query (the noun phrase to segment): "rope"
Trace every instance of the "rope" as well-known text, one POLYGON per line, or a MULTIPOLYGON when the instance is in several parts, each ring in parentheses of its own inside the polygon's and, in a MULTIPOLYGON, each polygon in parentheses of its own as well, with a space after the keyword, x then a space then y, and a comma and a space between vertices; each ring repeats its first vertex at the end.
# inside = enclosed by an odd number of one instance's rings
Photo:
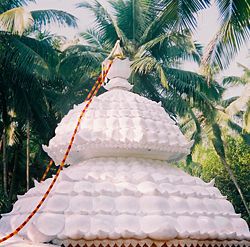
POLYGON ((47 176, 47 175, 51 168, 53 164, 54 163, 52 159, 51 159, 42 177, 40 181, 41 182, 45 180, 47 176))
POLYGON ((100 88, 103 82, 103 80, 106 76, 112 64, 112 62, 111 61, 104 75, 104 78, 102 79, 99 77, 97 80, 97 87, 93 90, 93 94, 83 109, 80 115, 72 136, 70 141, 63 158, 57 171, 49 187, 36 207, 30 214, 23 222, 23 223, 18 226, 13 232, 4 237, 0 239, 0 243, 1 243, 9 239, 19 233, 23 228, 32 218, 38 211, 48 196, 53 187, 57 180, 61 171, 62 171, 73 144, 76 135, 80 125, 82 119, 85 113, 92 101, 95 95, 96 95, 100 88))
MULTIPOLYGON (((95 83, 91 90, 87 96, 84 102, 88 101, 93 95, 94 92, 99 83, 100 80, 104 81, 105 77, 103 76, 105 73, 105 69, 106 68, 102 67, 102 71, 95 83)), ((52 159, 51 159, 48 165, 47 166, 45 171, 40 181, 41 182, 43 182, 46 178, 53 164, 54 163, 52 159)))

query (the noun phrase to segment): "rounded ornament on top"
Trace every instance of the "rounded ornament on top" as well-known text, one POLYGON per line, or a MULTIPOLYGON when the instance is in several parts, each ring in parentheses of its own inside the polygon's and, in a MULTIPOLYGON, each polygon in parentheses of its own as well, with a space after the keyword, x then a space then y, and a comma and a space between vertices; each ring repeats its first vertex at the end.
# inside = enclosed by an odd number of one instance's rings
POLYGON ((128 82, 129 76, 130 78, 131 71, 130 67, 131 63, 128 58, 124 59, 115 58, 113 62, 112 66, 109 71, 107 75, 108 83, 103 87, 107 90, 111 90, 115 88, 126 90, 128 90, 128 91, 132 89, 132 85, 128 82))

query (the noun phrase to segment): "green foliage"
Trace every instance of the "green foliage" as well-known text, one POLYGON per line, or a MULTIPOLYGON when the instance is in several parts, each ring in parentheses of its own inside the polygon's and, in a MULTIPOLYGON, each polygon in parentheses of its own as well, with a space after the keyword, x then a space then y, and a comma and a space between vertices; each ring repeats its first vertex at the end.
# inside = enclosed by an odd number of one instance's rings
POLYGON ((34 26, 33 29, 37 30, 41 29, 41 27, 45 26, 48 24, 54 23, 55 24, 64 26, 77 27, 76 19, 77 18, 72 15, 64 11, 58 10, 51 9, 47 10, 41 10, 31 11, 31 14, 34 22, 34 26))
POLYGON ((48 162, 48 157, 42 150, 42 144, 47 144, 49 139, 54 135, 54 130, 58 121, 61 119, 62 111, 66 104, 57 105, 56 103, 61 95, 67 95, 73 86, 68 76, 58 69, 61 60, 59 51, 54 48, 53 37, 48 37, 47 33, 41 34, 36 39, 34 34, 39 33, 42 25, 52 22, 62 25, 76 26, 76 19, 71 15, 62 11, 52 10, 35 11, 30 13, 34 22, 32 27, 25 25, 25 10, 21 7, 29 2, 24 0, 15 0, 7 1, 3 0, 0 4, 0 104, 0 173, 3 174, 3 167, 6 167, 7 173, 4 180, 7 184, 3 183, 3 176, 0 177, 0 183, 4 185, 0 189, 0 212, 6 212, 10 209, 12 202, 16 200, 16 194, 24 194, 26 185, 26 157, 27 119, 30 123, 30 134, 31 138, 30 143, 30 180, 40 180, 43 173, 48 162), (23 22, 16 22, 15 16, 17 13, 23 22), (5 138, 6 140, 6 148, 2 145, 5 138), (3 159, 3 153, 7 153, 5 159, 3 159))
MULTIPOLYGON (((215 185, 233 204, 237 213, 241 213, 242 215, 247 221, 250 225, 250 219, 235 187, 225 168, 224 167, 221 162, 220 159, 213 148, 201 146, 198 146, 195 151, 193 159, 200 164, 200 174, 201 178, 208 182, 214 178, 215 178, 215 185)), ((227 136, 225 142, 225 150, 228 163, 233 172, 244 195, 248 204, 248 207, 250 207, 250 165, 250 146, 246 144, 242 138, 238 137, 234 138, 230 136, 227 136)), ((191 174, 196 173, 197 166, 194 171, 190 170, 191 174)))
MULTIPOLYGON (((233 121, 232 117, 235 116, 240 116, 242 124, 241 131, 242 136, 250 143, 247 139, 247 135, 249 135, 250 131, 250 69, 242 64, 238 64, 239 67, 243 68, 243 75, 240 77, 231 76, 223 78, 223 84, 229 86, 240 85, 244 85, 243 93, 240 97, 236 97, 230 98, 222 103, 227 107, 225 107, 225 111, 231 118, 229 121, 229 127, 231 127, 234 129, 237 124, 233 121)), ((236 130, 239 129, 237 127, 236 130)))

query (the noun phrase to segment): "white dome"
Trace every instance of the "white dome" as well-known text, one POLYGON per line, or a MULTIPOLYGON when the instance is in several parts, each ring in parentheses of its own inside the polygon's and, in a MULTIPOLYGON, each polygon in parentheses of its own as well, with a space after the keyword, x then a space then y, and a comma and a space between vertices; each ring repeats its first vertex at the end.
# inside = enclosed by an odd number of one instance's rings
MULTIPOLYGON (((62 241, 83 239, 87 240, 102 239, 146 239, 161 240, 182 239, 231 240, 250 239, 247 223, 235 213, 233 207, 212 183, 205 183, 200 179, 189 175, 177 168, 162 161, 154 161, 149 159, 129 158, 94 158, 74 166, 64 169, 49 197, 45 202, 41 209, 21 232, 22 236, 35 242, 48 242, 52 240, 58 243, 62 241)), ((51 178, 42 183, 38 183, 16 202, 12 212, 4 216, 1 226, 6 225, 5 232, 15 229, 32 210, 48 187, 51 178)))
MULTIPOLYGON (((192 142, 188 142, 175 123, 160 105, 155 102, 128 91, 117 88, 111 88, 113 89, 95 98, 86 113, 82 121, 67 162, 72 165, 89 158, 95 157, 112 156, 128 156, 145 157, 170 161, 179 159, 187 155, 192 142)), ((58 165, 61 160, 68 144, 81 111, 86 103, 82 103, 69 112, 62 120, 56 129, 56 136, 50 140, 48 147, 43 148, 58 165)))
MULTIPOLYGON (((109 91, 99 96, 94 98, 82 120, 81 124, 67 161, 71 165, 77 164, 81 161, 94 157, 113 156, 123 156, 144 157, 170 161, 180 159, 188 154, 192 142, 188 142, 175 123, 161 106, 160 104, 128 91, 131 87, 127 80, 130 73, 130 63, 128 59, 122 60, 116 58, 107 76, 110 80, 105 86, 109 91)), ((62 158, 73 132, 78 118, 82 110, 86 104, 86 102, 74 107, 64 118, 55 130, 56 136, 49 141, 49 147, 44 146, 43 148, 58 166, 62 158)))

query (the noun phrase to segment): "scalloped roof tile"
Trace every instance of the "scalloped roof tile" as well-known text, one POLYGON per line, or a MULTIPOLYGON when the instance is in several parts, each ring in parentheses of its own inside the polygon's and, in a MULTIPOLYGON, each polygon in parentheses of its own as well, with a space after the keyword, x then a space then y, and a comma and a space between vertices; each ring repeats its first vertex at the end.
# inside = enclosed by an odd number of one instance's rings
MULTIPOLYGON (((43 241, 75 239, 84 239, 88 240, 110 238, 108 239, 130 238, 137 239, 148 238, 162 240, 168 240, 177 238, 230 240, 241 239, 250 240, 250 236, 246 222, 235 212, 233 207, 212 184, 206 183, 198 178, 190 176, 179 169, 163 161, 156 161, 148 159, 130 158, 94 158, 63 170, 58 182, 42 208, 21 233, 23 237, 38 242, 43 241)), ((13 230, 29 213, 42 196, 42 192, 48 187, 48 181, 37 183, 34 189, 30 190, 18 200, 10 214, 3 215, 6 223, 9 227, 9 231, 13 230)))

